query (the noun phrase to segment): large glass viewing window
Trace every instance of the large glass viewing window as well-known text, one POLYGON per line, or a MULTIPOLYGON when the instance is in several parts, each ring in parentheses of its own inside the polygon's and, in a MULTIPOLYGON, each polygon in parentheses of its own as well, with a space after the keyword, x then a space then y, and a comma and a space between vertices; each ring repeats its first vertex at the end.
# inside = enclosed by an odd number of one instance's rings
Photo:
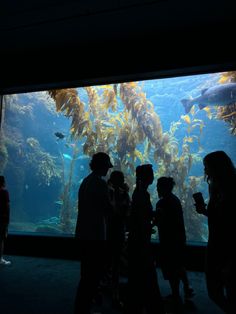
MULTIPOLYGON (((194 192, 201 191, 207 203, 208 186, 204 179, 202 159, 207 153, 217 150, 224 150, 236 164, 236 72, 221 72, 137 81, 96 86, 48 90, 37 92, 3 95, 3 105, 0 144, 0 173, 5 176, 10 196, 11 206, 10 232, 68 236, 74 234, 77 212, 77 194, 81 181, 90 173, 89 162, 92 154, 99 151, 108 152, 116 169, 123 170, 131 195, 135 184, 135 169, 138 164, 152 163, 155 174, 155 181, 149 189, 154 209, 158 198, 156 190, 156 179, 161 176, 172 176, 176 183, 174 192, 178 195, 182 202, 188 241, 207 241, 208 231, 206 218, 196 213, 192 196, 194 192), (230 97, 226 89, 230 91, 230 97)), ((153 234, 153 239, 158 238, 157 234, 153 234)))

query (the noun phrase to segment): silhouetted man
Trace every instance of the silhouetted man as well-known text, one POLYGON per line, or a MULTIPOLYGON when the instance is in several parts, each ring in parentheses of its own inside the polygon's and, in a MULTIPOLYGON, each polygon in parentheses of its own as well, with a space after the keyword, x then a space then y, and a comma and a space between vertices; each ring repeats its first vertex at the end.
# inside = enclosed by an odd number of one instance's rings
POLYGON ((90 310, 92 301, 105 270, 106 260, 106 219, 107 215, 111 210, 111 205, 109 200, 107 183, 101 178, 107 174, 109 168, 113 167, 109 157, 106 153, 100 152, 93 155, 90 165, 92 172, 83 181, 79 189, 78 198, 78 216, 76 228, 76 237, 80 240, 81 254, 81 276, 77 292, 75 304, 75 314, 90 314, 90 310))

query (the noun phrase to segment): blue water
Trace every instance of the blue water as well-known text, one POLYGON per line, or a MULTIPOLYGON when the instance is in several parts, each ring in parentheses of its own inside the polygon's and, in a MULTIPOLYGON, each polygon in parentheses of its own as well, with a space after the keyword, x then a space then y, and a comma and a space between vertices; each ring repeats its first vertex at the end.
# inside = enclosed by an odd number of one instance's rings
MULTIPOLYGON (((77 191, 82 180, 89 172, 89 163, 90 157, 83 154, 83 145, 86 139, 85 137, 78 140, 72 138, 70 132, 71 118, 65 117, 63 112, 56 112, 54 100, 46 92, 39 92, 5 96, 5 111, 3 125, 3 133, 5 137, 5 147, 8 153, 5 166, 0 169, 6 178, 11 200, 11 217, 10 232, 27 232, 52 234, 57 233, 62 235, 73 234, 77 215, 77 191), (62 132, 66 137, 60 140, 55 136, 55 132, 62 132)), ((203 192, 205 199, 208 197, 207 186, 203 179, 203 173, 202 158, 208 153, 215 150, 224 150, 236 164, 236 138, 231 134, 227 123, 215 117, 216 111, 215 107, 210 108, 210 120, 207 112, 194 107, 194 114, 189 113, 190 124, 184 120, 185 112, 180 99, 199 96, 202 89, 218 84, 220 73, 189 76, 143 81, 138 84, 148 100, 152 102, 156 113, 160 117, 162 131, 168 133, 172 124, 179 122, 174 135, 174 139, 178 148, 176 154, 180 156, 183 150, 182 146, 184 137, 189 137, 191 142, 186 142, 190 152, 195 158, 185 179, 185 183, 188 188, 190 178, 199 177, 199 183, 195 188, 203 192), (198 119, 203 123, 202 132, 198 126, 188 132, 189 125, 193 125, 193 119, 198 119)), ((190 200, 192 191, 189 187, 185 192, 176 191, 179 197, 187 200, 184 209, 185 221, 188 240, 197 241, 207 241, 206 221, 194 212, 194 207, 190 200), (190 195, 181 195, 188 192, 190 195)), ((150 188, 151 197, 154 209, 157 198, 155 186, 157 177, 166 174, 160 173, 161 164, 153 159, 154 147, 152 147, 148 158, 142 162, 152 162, 155 173, 155 181, 150 188)), ((104 132, 110 128, 112 118, 124 111, 124 105, 118 96, 118 104, 114 113, 111 109, 105 109, 100 115, 104 121, 104 132)), ((122 125, 118 122, 115 138, 110 148, 110 154, 114 164, 118 164, 117 160, 116 143, 118 132, 122 125)), ((78 88, 77 92, 84 104, 86 112, 88 109, 88 96, 84 88, 78 88)), ((134 172, 129 168, 124 170, 132 194, 134 180, 134 172)), ((144 155, 145 141, 135 147, 144 155)), ((107 87, 95 87, 99 96, 107 87)), ((140 159, 136 158, 133 166, 140 164, 140 159)), ((95 118, 91 117, 91 121, 94 129, 95 118)))

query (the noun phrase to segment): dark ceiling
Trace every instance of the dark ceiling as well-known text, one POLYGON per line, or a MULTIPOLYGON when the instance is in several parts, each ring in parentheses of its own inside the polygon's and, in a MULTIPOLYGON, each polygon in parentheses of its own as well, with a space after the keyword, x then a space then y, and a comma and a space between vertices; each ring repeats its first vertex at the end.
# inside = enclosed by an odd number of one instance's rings
POLYGON ((1 69, 0 92, 4 93, 66 86, 81 85, 103 82, 145 78, 155 75, 163 76, 186 73, 200 72, 208 70, 229 69, 236 65, 235 42, 235 25, 236 1, 190 0, 186 1, 162 0, 153 1, 149 0, 86 0, 77 1, 69 0, 28 0, 18 1, 8 0, 0 2, 0 51, 1 69))

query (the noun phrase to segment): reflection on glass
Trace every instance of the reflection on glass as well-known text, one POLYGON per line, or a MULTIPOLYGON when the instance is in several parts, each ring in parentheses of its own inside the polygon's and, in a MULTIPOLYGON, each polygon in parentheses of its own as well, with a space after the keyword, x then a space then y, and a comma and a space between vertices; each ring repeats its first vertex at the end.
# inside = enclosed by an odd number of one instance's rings
POLYGON ((215 150, 224 150, 236 162, 236 80, 236 72, 215 73, 96 86, 62 89, 20 94, 5 95, 0 146, 0 171, 7 179, 11 200, 11 215, 10 232, 30 232, 37 234, 65 235, 74 233, 77 211, 77 192, 82 179, 90 172, 89 163, 92 154, 99 151, 110 153, 114 167, 124 172, 132 194, 135 181, 135 166, 145 163, 152 163, 155 173, 155 180, 150 190, 153 208, 157 200, 156 179, 160 176, 172 176, 176 183, 175 192, 182 201, 188 241, 207 241, 207 219, 197 214, 193 205, 192 193, 201 191, 207 202, 207 186, 203 174, 202 158, 208 153, 215 150))

